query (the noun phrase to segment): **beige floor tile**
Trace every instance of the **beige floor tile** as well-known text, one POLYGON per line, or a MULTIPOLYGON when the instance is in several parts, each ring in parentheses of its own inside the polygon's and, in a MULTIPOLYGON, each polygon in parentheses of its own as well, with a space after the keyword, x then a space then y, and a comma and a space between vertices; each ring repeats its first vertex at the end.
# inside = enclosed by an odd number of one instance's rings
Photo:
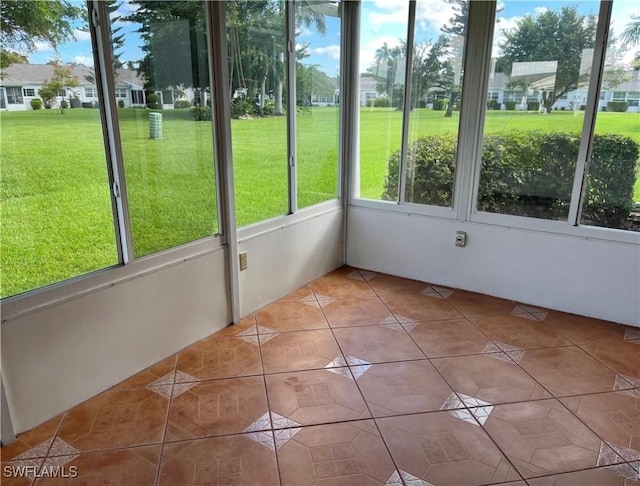
POLYGON ((424 359, 424 354, 407 333, 400 324, 392 324, 388 326, 373 326, 342 328, 334 330, 336 338, 345 356, 352 356, 366 361, 370 363, 419 359, 424 359))
POLYGON ((309 331, 290 332, 275 334, 260 335, 260 343, 263 365, 265 373, 296 371, 323 368, 342 354, 331 330, 311 330, 309 331))

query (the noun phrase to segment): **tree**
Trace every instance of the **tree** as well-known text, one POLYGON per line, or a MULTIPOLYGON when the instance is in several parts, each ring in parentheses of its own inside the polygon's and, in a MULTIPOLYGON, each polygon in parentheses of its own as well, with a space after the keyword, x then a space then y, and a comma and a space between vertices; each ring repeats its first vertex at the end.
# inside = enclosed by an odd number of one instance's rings
POLYGON ((626 27, 622 34, 621 39, 625 44, 629 45, 640 44, 640 16, 631 15, 632 20, 626 27))
POLYGON ((579 15, 575 6, 565 6, 560 11, 547 10, 535 16, 526 15, 518 21, 515 28, 504 31, 505 41, 499 45, 503 49, 502 61, 506 68, 506 74, 511 77, 511 82, 530 84, 533 79, 513 79, 512 72, 514 63, 545 61, 558 62, 554 73, 539 73, 538 78, 546 77, 548 83, 544 84, 540 79, 536 79, 542 92, 543 103, 548 113, 557 99, 569 92, 575 90, 586 77, 586 73, 580 71, 582 54, 585 50, 593 48, 596 28, 596 19, 594 15, 579 15))
POLYGON ((59 106, 61 114, 64 114, 64 111, 67 105, 64 95, 60 95, 61 91, 63 93, 65 89, 70 88, 77 87, 79 82, 76 76, 72 75, 72 66, 65 66, 56 61, 54 64, 54 73, 51 80, 46 80, 41 89, 39 89, 38 93, 43 100, 45 107, 51 108, 57 96, 63 96, 60 102, 59 106))
MULTIPOLYGON (((34 52, 37 42, 45 42, 56 48, 66 41, 74 38, 73 31, 73 22, 81 18, 84 10, 67 0, 50 1, 46 0, 31 0, 27 1, 0 1, 0 42, 3 47, 3 51, 11 51, 21 53, 34 52)), ((6 68, 11 62, 15 62, 15 58, 3 54, 1 67, 6 68)))
POLYGON ((13 51, 2 49, 0 52, 0 69, 4 69, 14 63, 25 64, 29 63, 27 57, 23 55, 13 51))

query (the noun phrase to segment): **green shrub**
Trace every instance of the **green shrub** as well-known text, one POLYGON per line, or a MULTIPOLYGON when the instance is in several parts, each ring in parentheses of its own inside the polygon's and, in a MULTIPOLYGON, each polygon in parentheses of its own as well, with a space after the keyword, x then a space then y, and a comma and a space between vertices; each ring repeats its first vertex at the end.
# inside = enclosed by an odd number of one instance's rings
POLYGON ((487 109, 494 110, 500 110, 501 108, 501 104, 496 100, 488 100, 487 103, 487 109))
POLYGON ((629 107, 629 103, 625 101, 611 101, 607 103, 607 111, 616 112, 625 112, 627 111, 629 107))
POLYGON ((442 98, 444 99, 435 99, 433 102, 433 110, 441 111, 446 109, 448 103, 448 99, 442 98))
POLYGON ((174 108, 177 109, 190 108, 191 106, 191 104, 189 100, 183 99, 179 99, 181 100, 176 100, 174 103, 174 108))
POLYGON ((530 111, 538 111, 540 108, 540 102, 536 101, 528 101, 527 104, 527 110, 530 111))
POLYGON ((162 109, 162 105, 158 100, 158 95, 154 93, 150 93, 147 97, 147 107, 150 109, 162 109))
POLYGON ((118 100, 118 104, 117 102, 119 108, 123 108, 125 107, 125 103, 124 100, 118 100))
POLYGON ((506 110, 511 110, 511 111, 515 110, 516 104, 516 102, 514 101, 506 101, 505 104, 506 110))
POLYGON ((374 107, 390 107, 391 105, 391 100, 386 96, 382 96, 377 98, 374 100, 374 107))
POLYGON ((212 119, 212 115, 211 108, 207 106, 198 106, 190 108, 192 113, 195 121, 209 121, 212 119))
POLYGON ((241 116, 252 115, 256 115, 256 106, 250 101, 246 98, 242 97, 235 100, 231 103, 231 114, 232 118, 238 118, 241 116))
POLYGON ((37 98, 33 98, 30 102, 30 104, 33 110, 38 110, 42 109, 43 105, 43 103, 41 99, 37 98))
MULTIPOLYGON (((478 191, 478 209, 482 211, 548 219, 567 219, 580 141, 579 134, 561 133, 545 133, 532 131, 503 134, 488 134, 483 137, 482 168, 478 191)), ((637 161, 640 151, 638 144, 628 137, 607 134, 595 135, 583 210, 582 223, 624 229, 631 227, 628 219, 632 206, 637 161)), ((411 144, 408 151, 406 201, 441 206, 452 205, 455 173, 456 138, 452 133, 423 136, 411 144)), ((397 200, 399 151, 395 151, 388 159, 388 172, 382 197, 386 200, 397 200)))
POLYGON ((93 108, 94 106, 93 102, 82 102, 81 106, 83 107, 81 108, 93 108))

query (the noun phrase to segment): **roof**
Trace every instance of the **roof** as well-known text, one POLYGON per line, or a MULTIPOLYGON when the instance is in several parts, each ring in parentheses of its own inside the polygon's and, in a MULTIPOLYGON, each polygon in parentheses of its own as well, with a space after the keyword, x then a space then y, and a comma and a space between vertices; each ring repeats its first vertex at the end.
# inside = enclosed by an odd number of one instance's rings
MULTIPOLYGON (((632 70, 628 70, 626 73, 629 80, 624 82, 617 86, 608 89, 607 91, 640 91, 640 71, 632 70)), ((503 73, 494 73, 489 79, 489 90, 506 89, 510 78, 503 73)), ((548 75, 548 73, 542 78, 531 82, 530 86, 533 88, 547 86, 552 86, 555 82, 555 74, 548 75)), ((580 87, 581 89, 585 83, 581 83, 580 87)))
MULTIPOLYGON (((2 71, 1 84, 6 86, 39 85, 43 84, 47 79, 51 79, 54 74, 54 65, 48 64, 12 64, 2 71)), ((116 72, 116 84, 123 84, 132 85, 142 88, 144 81, 142 77, 138 75, 136 71, 125 69, 118 69, 116 72)), ((92 85, 96 84, 86 80, 86 77, 95 75, 93 69, 88 67, 75 65, 70 67, 72 76, 76 77, 81 85, 92 85)))

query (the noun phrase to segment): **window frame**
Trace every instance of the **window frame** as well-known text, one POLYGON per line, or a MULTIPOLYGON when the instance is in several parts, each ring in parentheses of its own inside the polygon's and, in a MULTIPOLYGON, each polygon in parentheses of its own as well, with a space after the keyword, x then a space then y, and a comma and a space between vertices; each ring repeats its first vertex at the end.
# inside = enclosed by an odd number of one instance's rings
MULTIPOLYGON (((358 154, 353 155, 350 205, 405 214, 412 214, 499 226, 636 245, 640 244, 640 232, 585 225, 580 224, 580 218, 584 180, 593 138, 593 130, 598 107, 602 102, 601 76, 595 74, 591 77, 577 167, 574 176, 570 211, 567 222, 477 211, 477 205, 486 104, 489 99, 489 79, 491 63, 491 51, 495 22, 497 1, 485 2, 470 2, 470 6, 465 43, 466 49, 464 70, 466 74, 462 94, 453 207, 447 208, 396 201, 382 201, 366 199, 358 197, 359 165, 358 154)), ((613 4, 604 0, 599 3, 599 12, 593 62, 594 71, 602 72, 604 66, 605 40, 610 28, 610 17, 613 4)), ((359 50, 360 38, 358 34, 356 46, 349 46, 359 50)), ((412 51, 412 45, 407 40, 407 44, 412 51)), ((410 7, 416 0, 409 0, 410 7)), ((405 69, 410 70, 408 61, 405 69)))

